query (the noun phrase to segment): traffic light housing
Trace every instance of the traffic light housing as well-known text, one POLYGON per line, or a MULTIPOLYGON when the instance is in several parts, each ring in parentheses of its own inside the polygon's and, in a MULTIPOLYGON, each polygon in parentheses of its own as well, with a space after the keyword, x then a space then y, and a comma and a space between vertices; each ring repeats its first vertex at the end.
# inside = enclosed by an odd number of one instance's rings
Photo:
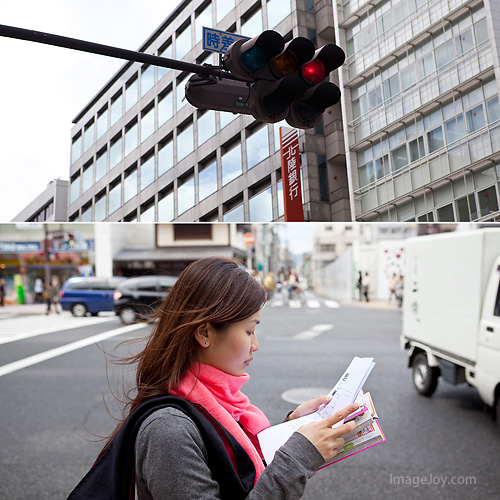
POLYGON ((186 86, 186 98, 194 107, 254 115, 257 120, 267 123, 275 123, 285 119, 295 128, 307 129, 315 127, 319 123, 326 108, 335 104, 340 100, 340 89, 328 80, 329 73, 343 64, 345 60, 345 52, 335 44, 326 45, 317 50, 309 39, 298 36, 286 44, 282 36, 275 31, 267 30, 252 39, 241 39, 233 43, 222 57, 222 65, 231 75, 217 77, 209 74, 198 74, 190 78, 186 86))

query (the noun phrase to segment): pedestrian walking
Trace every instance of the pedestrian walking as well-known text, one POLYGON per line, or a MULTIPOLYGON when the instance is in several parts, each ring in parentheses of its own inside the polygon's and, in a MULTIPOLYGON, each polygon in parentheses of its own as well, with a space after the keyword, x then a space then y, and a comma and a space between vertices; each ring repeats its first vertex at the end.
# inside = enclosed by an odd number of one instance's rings
POLYGON ((0 306, 3 307, 4 305, 5 298, 6 294, 6 284, 5 279, 0 279, 0 306))
MULTIPOLYGON (((271 464, 265 466, 256 435, 270 424, 262 411, 252 405, 241 389, 249 377, 245 372, 259 348, 255 330, 260 321, 260 310, 265 302, 265 292, 262 284, 235 261, 221 258, 205 258, 190 264, 183 272, 158 310, 153 329, 141 353, 124 360, 130 363, 137 362, 137 384, 126 406, 126 417, 118 424, 95 465, 67 500, 116 498, 111 495, 118 492, 117 498, 133 496, 135 478, 138 500, 199 499, 294 500, 302 497, 306 482, 325 461, 335 456, 343 441, 340 436, 355 428, 352 423, 331 427, 356 409, 358 405, 350 405, 337 414, 321 422, 312 422, 299 428, 276 454, 271 464)), ((331 398, 322 397, 312 400, 297 407, 287 418, 292 419, 311 413, 331 398)))
POLYGON ((60 282, 58 276, 54 276, 51 281, 52 293, 52 305, 54 306, 54 310, 58 315, 62 309, 60 306, 60 282))
POLYGON ((369 294, 370 280, 368 272, 365 272, 365 277, 364 275, 362 284, 364 297, 367 303, 368 301, 369 303, 369 294))
POLYGON ((389 297, 388 301, 389 305, 392 301, 392 299, 393 295, 397 302, 397 300, 396 293, 395 295, 396 286, 398 282, 398 277, 396 273, 393 273, 393 275, 390 281, 389 286, 389 297))
POLYGON ((400 275, 398 280, 395 286, 395 296, 399 307, 402 307, 403 299, 404 282, 404 278, 403 275, 400 275))
POLYGON ((44 300, 43 294, 44 292, 44 285, 42 279, 38 277, 35 280, 33 289, 35 294, 35 302, 38 303, 42 303, 44 300))
POLYGON ((356 286, 358 290, 359 297, 359 301, 362 301, 363 295, 363 281, 362 272, 360 271, 358 271, 358 278, 356 284, 356 286))
POLYGON ((270 299, 274 293, 275 288, 276 284, 275 284, 273 272, 269 272, 266 276, 263 281, 265 290, 267 294, 267 298, 270 299))

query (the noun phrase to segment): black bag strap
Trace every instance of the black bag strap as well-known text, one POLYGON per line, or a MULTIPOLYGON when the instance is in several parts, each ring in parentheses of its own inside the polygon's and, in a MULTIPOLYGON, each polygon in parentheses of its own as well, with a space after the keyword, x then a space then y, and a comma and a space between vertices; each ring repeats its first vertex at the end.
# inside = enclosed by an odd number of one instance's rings
POLYGON ((237 440, 199 405, 195 405, 184 399, 173 396, 164 396, 146 402, 134 411, 109 447, 70 494, 67 500, 130 500, 134 498, 135 439, 143 422, 154 412, 165 407, 173 407, 183 412, 195 423, 201 434, 208 452, 208 465, 215 481, 219 483, 222 500, 243 500, 253 488, 256 471, 252 460, 237 440), (215 428, 215 424, 224 433, 234 452, 238 471, 236 471, 226 450, 223 440, 215 428))

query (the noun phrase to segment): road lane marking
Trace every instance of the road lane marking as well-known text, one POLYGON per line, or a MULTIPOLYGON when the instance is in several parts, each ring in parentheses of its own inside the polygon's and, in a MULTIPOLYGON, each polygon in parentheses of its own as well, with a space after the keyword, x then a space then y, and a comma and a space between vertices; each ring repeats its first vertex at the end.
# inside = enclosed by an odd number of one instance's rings
POLYGON ((321 305, 319 301, 312 299, 308 299, 306 302, 307 306, 311 308, 320 308, 321 305))
POLYGON ((53 317, 39 316, 41 317, 19 318, 15 318, 16 321, 3 320, 0 324, 0 345, 37 336, 55 332, 81 328, 105 322, 115 321, 117 316, 109 316, 92 318, 58 317, 53 317), (35 329, 48 322, 52 323, 50 327, 35 329), (57 323, 53 323, 56 319, 57 323))
POLYGON ((299 333, 292 337, 292 340, 310 340, 333 328, 333 325, 329 324, 320 324, 312 327, 308 330, 299 333))
POLYGON ((331 300, 325 300, 324 302, 327 307, 332 308, 339 308, 340 306, 338 302, 331 300))
POLYGON ((0 376, 2 376, 16 371, 42 362, 102 341, 113 337, 139 329, 143 328, 147 325, 143 323, 138 323, 102 333, 68 344, 40 353, 6 365, 0 366, 0 376))

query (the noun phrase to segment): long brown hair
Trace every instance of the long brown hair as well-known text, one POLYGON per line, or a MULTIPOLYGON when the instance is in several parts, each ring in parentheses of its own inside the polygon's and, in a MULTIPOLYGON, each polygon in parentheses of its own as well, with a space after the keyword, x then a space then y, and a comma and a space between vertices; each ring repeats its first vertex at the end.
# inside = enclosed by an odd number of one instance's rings
POLYGON ((209 323, 222 335, 230 324, 244 320, 256 312, 265 304, 266 296, 261 282, 253 276, 236 261, 224 258, 214 257, 197 260, 186 267, 157 311, 153 329, 143 350, 136 355, 120 360, 125 364, 137 363, 136 385, 125 404, 124 412, 125 416, 108 440, 101 454, 107 449, 130 415, 142 404, 152 398, 165 395, 178 384, 182 376, 196 359, 197 353, 194 332, 199 326, 209 323))

